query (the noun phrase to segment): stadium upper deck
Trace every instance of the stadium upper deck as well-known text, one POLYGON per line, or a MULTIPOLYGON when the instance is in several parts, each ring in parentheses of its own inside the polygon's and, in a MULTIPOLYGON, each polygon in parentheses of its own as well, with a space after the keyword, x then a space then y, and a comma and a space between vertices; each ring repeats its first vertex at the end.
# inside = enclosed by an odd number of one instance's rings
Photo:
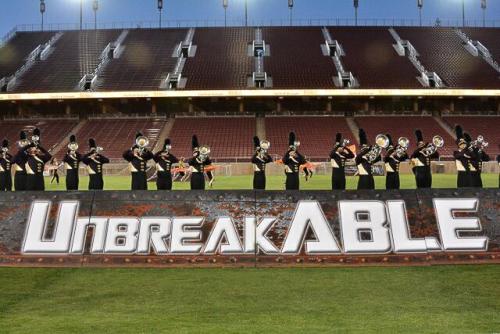
POLYGON ((0 49, 0 90, 3 94, 43 92, 120 92, 139 91, 168 92, 224 90, 251 90, 257 96, 268 91, 288 89, 341 91, 347 88, 368 89, 500 89, 500 74, 498 46, 495 40, 500 40, 500 29, 467 28, 462 30, 449 28, 331 27, 274 27, 270 28, 225 28, 149 29, 46 32, 25 32, 17 34, 0 49))

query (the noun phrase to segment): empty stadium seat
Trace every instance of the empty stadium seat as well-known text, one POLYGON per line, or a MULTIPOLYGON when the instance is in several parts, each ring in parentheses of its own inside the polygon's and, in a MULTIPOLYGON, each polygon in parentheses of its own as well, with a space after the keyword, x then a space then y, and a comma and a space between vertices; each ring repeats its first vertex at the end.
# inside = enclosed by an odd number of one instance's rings
POLYGON ((344 137, 350 140, 353 145, 357 145, 345 118, 326 116, 325 117, 303 116, 299 117, 266 117, 265 121, 267 138, 271 143, 270 153, 281 158, 288 148, 288 140, 290 131, 294 131, 301 144, 299 151, 310 159, 317 161, 323 161, 328 160, 329 155, 333 146, 337 132, 342 133, 344 137))
POLYGON ((31 138, 31 134, 34 129, 38 127, 41 131, 41 145, 50 151, 53 148, 60 142, 64 140, 69 136, 72 129, 78 124, 78 120, 58 120, 48 119, 46 120, 22 120, 0 121, 0 134, 2 139, 4 138, 9 140, 11 153, 17 151, 17 145, 16 143, 19 139, 19 133, 22 131, 26 131, 28 135, 28 138, 31 138))
POLYGON ((69 31, 64 33, 59 40, 55 43, 53 51, 46 60, 37 60, 35 64, 22 76, 13 90, 17 92, 64 92, 77 90, 78 84, 84 75, 92 73, 100 62, 99 57, 107 44, 115 40, 120 34, 121 30, 99 30, 95 31, 69 31))
POLYGON ((447 86, 455 88, 500 88, 500 81, 498 73, 480 57, 475 57, 466 50, 462 45, 462 41, 454 30, 450 28, 419 28, 397 27, 396 30, 402 39, 409 40, 419 53, 419 59, 425 68, 429 71, 436 72, 444 81, 447 86))
POLYGON ((177 118, 170 133, 173 147, 173 152, 176 156, 188 158, 192 156, 191 142, 194 134, 198 136, 200 145, 209 145, 212 152, 210 156, 218 161, 241 160, 248 161, 253 153, 253 138, 256 132, 256 121, 254 117, 231 117, 221 118, 215 117, 213 118, 177 118))
POLYGON ((182 42, 187 33, 188 29, 139 29, 135 30, 131 30, 123 42, 123 54, 117 59, 112 59, 107 65, 99 77, 98 84, 98 90, 108 91, 147 90, 160 90, 161 80, 166 78, 169 72, 173 71, 177 62, 177 58, 172 57, 173 52, 180 42, 182 42))
POLYGON ((196 56, 187 60, 182 75, 187 78, 186 89, 200 90, 213 89, 242 89, 247 87, 247 77, 253 73, 254 67, 254 59, 247 55, 248 44, 254 40, 255 36, 255 30, 250 28, 196 28, 193 40, 193 44, 197 46, 197 51, 196 56))
POLYGON ((158 137, 166 122, 165 120, 147 119, 89 119, 86 123, 76 134, 79 139, 82 152, 89 150, 87 144, 89 138, 95 138, 97 145, 104 148, 104 155, 111 159, 122 159, 123 152, 134 145, 137 132, 141 132, 150 139, 149 149, 155 147, 158 137))

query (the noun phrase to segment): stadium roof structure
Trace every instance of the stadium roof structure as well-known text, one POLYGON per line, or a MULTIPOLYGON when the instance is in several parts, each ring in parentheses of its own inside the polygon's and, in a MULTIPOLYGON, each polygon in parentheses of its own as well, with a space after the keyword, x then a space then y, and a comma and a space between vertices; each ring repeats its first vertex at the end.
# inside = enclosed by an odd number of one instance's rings
POLYGON ((45 32, 16 32, 0 49, 0 101, 139 98, 247 97, 500 97, 500 52, 496 41, 500 39, 500 28, 386 27, 318 27, 234 27, 146 29, 115 29, 45 32))

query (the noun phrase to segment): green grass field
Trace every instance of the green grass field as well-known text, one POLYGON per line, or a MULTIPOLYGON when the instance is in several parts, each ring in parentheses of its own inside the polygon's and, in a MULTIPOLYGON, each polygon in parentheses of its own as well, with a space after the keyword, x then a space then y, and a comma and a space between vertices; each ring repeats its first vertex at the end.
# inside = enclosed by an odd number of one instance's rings
POLYGON ((453 266, 431 267, 289 269, 174 269, 170 270, 104 269, 0 269, 0 333, 330 333, 334 332, 381 333, 500 333, 500 266, 486 266, 453 266))
MULTIPOLYGON (((213 190, 247 189, 252 189, 252 176, 216 177, 213 190)), ((301 179, 301 189, 306 190, 327 190, 331 189, 331 177, 324 175, 316 175, 306 183, 303 177, 301 179)), ((124 176, 105 176, 105 190, 130 190, 130 177, 124 176)), ((456 188, 456 174, 437 174, 433 176, 433 188, 456 188)), ((267 178, 267 190, 283 190, 285 180, 284 176, 271 176, 267 178)), ((483 174, 483 182, 485 187, 498 187, 498 174, 483 174)), ((415 180, 413 175, 401 175, 401 185, 402 189, 415 189, 415 180)), ((59 185, 55 184, 50 184, 50 179, 46 177, 46 184, 47 190, 65 190, 65 182, 63 176, 59 185)), ((174 190, 185 190, 189 189, 189 182, 174 182, 174 190)), ((357 177, 347 177, 347 189, 355 189, 357 185, 357 177)), ((385 189, 385 177, 375 177, 376 185, 377 189, 385 189)), ((80 188, 85 191, 88 186, 88 177, 82 177, 80 181, 80 188)), ((149 189, 153 191, 156 187, 154 182, 149 182, 149 189)))

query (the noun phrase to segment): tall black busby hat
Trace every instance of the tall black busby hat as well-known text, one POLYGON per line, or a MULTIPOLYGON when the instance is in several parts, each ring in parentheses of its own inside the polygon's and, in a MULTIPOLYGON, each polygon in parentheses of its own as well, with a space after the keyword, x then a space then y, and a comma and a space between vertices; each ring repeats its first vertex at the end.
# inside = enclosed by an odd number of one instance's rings
POLYGON ((359 136, 360 144, 363 145, 368 145, 367 136, 365 131, 363 130, 365 129, 360 128, 359 131, 359 136))
POLYGON ((467 143, 471 143, 472 142, 472 138, 471 138, 470 134, 466 133, 463 134, 465 140, 467 143))
POLYGON ((460 145, 465 143, 464 135, 463 130, 463 129, 460 125, 456 125, 455 128, 456 137, 456 141, 457 145, 460 145))
POLYGON ((92 138, 90 138, 89 141, 89 146, 92 150, 93 149, 97 147, 95 140, 92 138))
POLYGON ((289 133, 289 146, 295 146, 296 140, 296 135, 293 131, 289 133))
POLYGON ((35 128, 33 132, 33 135, 40 137, 41 132, 40 131, 38 128, 35 128))
POLYGON ((254 146, 255 148, 259 148, 260 146, 260 140, 258 136, 254 136, 253 139, 254 146))
POLYGON ((336 135, 335 142, 336 144, 340 144, 342 139, 342 135, 341 133, 337 133, 336 135))
POLYGON ((388 139, 389 143, 389 147, 392 146, 394 146, 393 140, 391 135, 390 134, 386 134, 386 136, 388 139))
POLYGON ((26 132, 22 131, 20 133, 20 140, 26 140, 27 138, 26 132))
POLYGON ((71 135, 69 140, 71 144, 72 143, 75 143, 76 141, 76 136, 75 135, 71 135))
POLYGON ((9 141, 6 139, 4 139, 2 143, 2 147, 5 148, 7 148, 9 145, 9 141))
POLYGON ((170 147, 171 145, 171 141, 168 137, 166 140, 165 138, 164 145, 165 150, 167 146, 170 147))
POLYGON ((420 143, 424 141, 422 131, 418 129, 415 132, 416 137, 417 141, 417 143, 420 143))
POLYGON ((192 140, 192 149, 194 150, 198 148, 199 147, 199 143, 198 139, 196 135, 193 135, 192 140))

